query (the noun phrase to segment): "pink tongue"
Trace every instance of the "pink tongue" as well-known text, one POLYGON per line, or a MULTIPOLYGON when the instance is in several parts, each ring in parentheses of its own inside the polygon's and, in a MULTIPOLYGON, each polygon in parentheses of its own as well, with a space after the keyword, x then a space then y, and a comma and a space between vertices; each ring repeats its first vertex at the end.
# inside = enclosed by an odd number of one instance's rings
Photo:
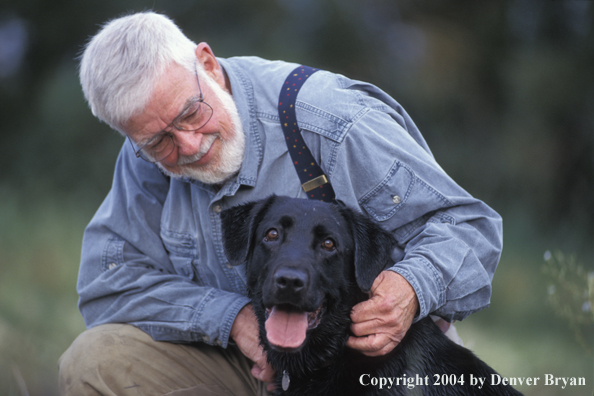
POLYGON ((274 306, 268 318, 265 323, 265 327, 267 334, 267 338, 270 343, 281 348, 297 348, 302 345, 305 340, 306 335, 306 331, 308 327, 308 317, 307 312, 291 312, 280 309, 274 306))

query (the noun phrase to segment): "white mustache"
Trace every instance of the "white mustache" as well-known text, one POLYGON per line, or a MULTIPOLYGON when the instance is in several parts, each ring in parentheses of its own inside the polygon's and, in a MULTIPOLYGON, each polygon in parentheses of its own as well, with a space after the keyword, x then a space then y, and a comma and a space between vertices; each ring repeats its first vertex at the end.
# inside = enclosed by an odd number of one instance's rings
POLYGON ((200 147, 199 152, 191 156, 179 156, 177 163, 177 166, 181 166, 193 163, 200 160, 209 150, 216 139, 220 137, 218 133, 214 133, 212 134, 207 134, 203 135, 203 140, 200 147))

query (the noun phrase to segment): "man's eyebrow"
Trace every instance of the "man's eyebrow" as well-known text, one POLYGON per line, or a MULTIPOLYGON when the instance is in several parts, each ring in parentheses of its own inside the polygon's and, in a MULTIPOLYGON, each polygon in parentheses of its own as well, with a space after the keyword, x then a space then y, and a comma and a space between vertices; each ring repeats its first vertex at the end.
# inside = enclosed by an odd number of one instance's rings
POLYGON ((161 136, 166 133, 168 133, 163 130, 155 134, 150 137, 143 139, 137 142, 136 145, 141 149, 148 145, 150 142, 159 136, 161 136))
POLYGON ((181 118, 186 115, 188 111, 195 102, 199 101, 199 96, 193 96, 186 100, 182 109, 180 113, 162 130, 149 137, 138 142, 136 146, 142 147, 146 146, 150 142, 157 137, 166 134, 171 127, 181 118))
POLYGON ((198 96, 193 96, 186 100, 182 110, 173 120, 167 127, 169 127, 172 125, 181 118, 186 115, 189 110, 193 104, 200 100, 198 96))

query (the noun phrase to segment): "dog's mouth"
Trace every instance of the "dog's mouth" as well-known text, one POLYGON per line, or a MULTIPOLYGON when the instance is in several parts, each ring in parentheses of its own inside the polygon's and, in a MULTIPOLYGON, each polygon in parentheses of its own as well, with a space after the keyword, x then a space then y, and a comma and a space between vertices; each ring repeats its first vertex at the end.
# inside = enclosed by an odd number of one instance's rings
POLYGON ((320 322, 325 310, 324 304, 321 304, 315 311, 311 312, 302 311, 290 305, 276 305, 271 308, 267 308, 265 312, 266 319, 265 326, 267 339, 272 346, 278 349, 289 351, 297 349, 302 346, 306 338, 306 332, 316 328, 320 322))

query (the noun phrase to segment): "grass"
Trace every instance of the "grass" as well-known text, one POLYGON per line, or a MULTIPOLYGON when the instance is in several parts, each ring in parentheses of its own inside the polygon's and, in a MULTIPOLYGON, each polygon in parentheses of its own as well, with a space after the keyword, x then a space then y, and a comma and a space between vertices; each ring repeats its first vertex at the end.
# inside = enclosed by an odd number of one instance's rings
POLYGON ((482 359, 488 362, 502 377, 541 377, 537 386, 515 386, 527 396, 584 396, 592 394, 593 386, 593 364, 592 357, 585 354, 573 340, 560 333, 543 328, 536 332, 527 332, 523 326, 506 321, 497 326, 479 326, 469 318, 467 322, 458 324, 458 330, 467 347, 471 349, 482 359), (585 377, 587 386, 566 387, 562 389, 558 386, 544 386, 544 377, 547 373, 557 377, 585 377))
POLYGON ((0 395, 6 396, 41 395, 57 395, 57 360, 61 354, 85 327, 77 307, 77 295, 75 290, 83 229, 93 213, 69 202, 46 201, 42 204, 34 204, 21 201, 19 196, 3 191, 0 201, 0 269, 0 395))
MULTIPOLYGON (((32 201, 24 200, 16 193, 0 189, 0 344, 0 396, 58 396, 57 375, 57 362, 61 354, 85 327, 77 308, 76 283, 83 230, 99 203, 80 204, 88 200, 38 198, 32 201)), ((546 302, 547 285, 540 273, 542 262, 542 251, 527 244, 518 243, 506 250, 494 281, 494 290, 491 308, 475 314, 457 324, 458 331, 467 346, 506 377, 542 377, 546 374, 567 377, 586 377, 587 386, 562 388, 553 386, 517 387, 528 396, 580 396, 592 394, 594 366, 592 356, 586 355, 573 338, 572 332, 565 324, 554 317, 546 302)))
POLYGON ((456 325, 458 332, 466 345, 504 377, 541 377, 537 386, 517 386, 516 388, 528 396, 582 396, 593 395, 594 385, 594 357, 586 353, 574 337, 573 332, 565 321, 556 318, 547 301, 548 280, 542 275, 542 255, 540 251, 526 243, 523 250, 518 250, 517 245, 505 250, 494 280, 491 307, 474 314, 456 325), (567 387, 563 389, 559 386, 546 386, 544 382, 546 373, 558 377, 585 377, 587 386, 567 387))

